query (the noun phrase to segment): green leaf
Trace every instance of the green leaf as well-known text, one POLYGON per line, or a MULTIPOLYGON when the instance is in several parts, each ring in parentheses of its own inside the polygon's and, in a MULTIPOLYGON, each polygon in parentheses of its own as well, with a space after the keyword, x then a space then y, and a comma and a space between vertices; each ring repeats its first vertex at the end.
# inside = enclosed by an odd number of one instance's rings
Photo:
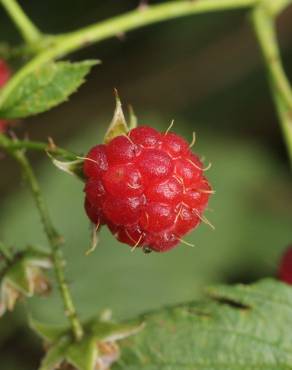
POLYGON ((267 279, 250 286, 239 285, 232 287, 217 287, 209 290, 209 296, 205 302, 179 306, 152 313, 145 316, 146 328, 138 334, 121 342, 122 356, 119 362, 113 366, 113 370, 125 369, 130 370, 187 370, 277 370, 292 369, 292 287, 273 280, 267 279))
POLYGON ((110 142, 111 140, 117 136, 127 134, 129 130, 123 111, 122 106, 117 90, 115 90, 116 102, 116 106, 113 118, 111 123, 105 135, 104 139, 104 143, 106 144, 110 142))
POLYGON ((77 63, 63 62, 51 63, 43 66, 27 76, 9 92, 9 94, 0 107, 0 117, 14 119, 19 118, 23 118, 37 114, 46 111, 55 106, 67 100, 70 95, 77 90, 80 85, 84 82, 84 78, 89 72, 92 66, 97 64, 97 61, 84 61, 77 63))

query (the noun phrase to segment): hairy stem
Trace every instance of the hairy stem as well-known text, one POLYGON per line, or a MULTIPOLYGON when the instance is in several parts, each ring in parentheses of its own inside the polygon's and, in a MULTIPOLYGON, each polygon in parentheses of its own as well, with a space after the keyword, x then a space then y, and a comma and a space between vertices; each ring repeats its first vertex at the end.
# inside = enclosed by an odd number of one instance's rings
POLYGON ((111 37, 115 37, 118 34, 139 28, 148 25, 180 17, 207 12, 228 10, 246 8, 253 6, 259 2, 259 0, 184 0, 180 1, 169 1, 163 4, 149 6, 142 10, 138 9, 102 22, 97 23, 92 25, 67 34, 56 36, 51 38, 51 44, 42 52, 33 59, 12 78, 0 94, 0 107, 16 86, 29 74, 44 64, 58 58, 63 57, 67 54, 94 43, 96 43, 111 37))
MULTIPOLYGON (((292 89, 283 67, 281 60, 277 39, 274 19, 271 15, 270 8, 265 6, 265 2, 255 8, 252 13, 252 21, 264 60, 268 75, 272 95, 278 114, 288 151, 291 163, 292 165, 292 89)), ((285 6, 292 2, 291 0, 284 0, 282 5, 285 6)), ((281 9, 279 6, 274 14, 278 14, 281 9)))
POLYGON ((6 10, 10 17, 12 19, 19 30, 23 38, 28 44, 33 43, 39 40, 42 36, 40 32, 37 28, 27 16, 22 9, 18 3, 14 0, 0 0, 0 2, 6 10))
POLYGON ((61 250, 62 238, 56 230, 52 222, 45 202, 42 196, 40 188, 37 179, 29 162, 26 156, 22 150, 14 150, 10 145, 11 140, 0 133, 0 147, 2 147, 20 164, 24 176, 29 186, 39 212, 44 229, 51 247, 52 256, 57 282, 63 301, 66 315, 71 323, 72 331, 76 340, 80 340, 83 335, 83 329, 78 317, 69 288, 66 282, 64 274, 64 258, 61 250))
POLYGON ((58 284, 63 300, 66 315, 71 322, 72 330, 76 340, 80 340, 83 334, 83 330, 80 322, 67 284, 65 280, 63 266, 64 268, 64 259, 60 247, 62 243, 62 238, 55 229, 50 218, 47 207, 42 196, 38 182, 32 169, 25 155, 20 151, 14 152, 14 156, 21 166, 25 177, 29 185, 37 207, 48 239, 52 250, 52 254, 55 271, 58 284))

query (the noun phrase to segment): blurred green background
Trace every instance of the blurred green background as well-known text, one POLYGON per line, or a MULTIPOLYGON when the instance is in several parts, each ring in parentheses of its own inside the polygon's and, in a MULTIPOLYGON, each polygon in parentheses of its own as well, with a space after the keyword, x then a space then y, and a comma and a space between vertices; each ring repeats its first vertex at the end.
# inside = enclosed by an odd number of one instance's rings
MULTIPOLYGON (((195 150, 214 164, 208 174, 216 192, 210 203, 207 216, 216 227, 214 232, 205 224, 186 238, 196 247, 181 246, 169 253, 144 255, 138 251, 132 254, 127 246, 117 243, 107 230, 102 231, 100 244, 94 254, 85 258, 84 253, 90 244, 89 225, 83 211, 82 182, 55 170, 45 155, 39 153, 31 155, 32 160, 56 225, 66 240, 64 251, 68 260, 66 271, 79 312, 85 318, 107 307, 112 308, 116 318, 125 318, 163 305, 199 298, 206 285, 221 282, 250 282, 265 276, 276 275, 277 264, 282 252, 292 241, 292 200, 291 177, 282 137, 269 93, 264 71, 255 39, 249 25, 247 12, 233 11, 188 17, 144 28, 88 48, 71 56, 71 60, 81 60, 87 58, 100 58, 103 64, 94 68, 86 84, 68 102, 50 112, 21 122, 16 129, 17 135, 45 141, 50 135, 56 143, 74 151, 84 152, 101 140, 114 108, 113 87, 117 87, 125 106, 132 103, 141 124, 149 124, 164 131, 175 118, 174 130, 190 139, 194 130, 198 137, 195 150)), ((62 307, 56 290, 49 299, 35 298, 26 303, 18 305, 16 312, 0 319, 0 370, 36 370, 42 351, 39 341, 23 326, 28 309, 36 319, 56 323, 63 323, 62 307)), ((0 239, 21 249, 28 243, 46 246, 46 241, 29 193, 21 180, 18 169, 10 159, 1 156, 0 166, 1 178, 0 239)), ((138 1, 51 0, 47 2, 34 0, 24 1, 20 4, 43 30, 50 33, 67 31, 136 8, 138 1)), ((292 78, 292 9, 290 8, 278 19, 279 38, 288 75, 292 78)), ((18 34, 4 13, 0 8, 0 41, 19 42, 18 34)))

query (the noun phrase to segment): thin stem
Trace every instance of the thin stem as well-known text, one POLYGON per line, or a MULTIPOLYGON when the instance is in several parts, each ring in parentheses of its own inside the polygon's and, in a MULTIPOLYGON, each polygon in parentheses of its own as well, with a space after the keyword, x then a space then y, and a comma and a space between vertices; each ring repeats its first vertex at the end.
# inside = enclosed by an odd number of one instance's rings
POLYGON ((271 16, 275 17, 279 15, 284 9, 292 3, 292 0, 276 0, 278 1, 272 0, 267 0, 265 1, 269 1, 268 6, 269 12, 271 16))
MULTIPOLYGON (((292 89, 283 67, 281 60, 277 39, 276 31, 273 17, 270 11, 271 9, 265 6, 265 1, 264 3, 255 8, 252 13, 252 20, 255 31, 264 59, 269 79, 272 94, 276 107, 282 128, 290 159, 292 165, 292 89)), ((288 1, 282 1, 283 5, 287 5, 288 1)), ((276 14, 281 10, 278 6, 276 14)), ((290 4, 292 1, 288 0, 290 4)))
POLYGON ((63 267, 64 265, 64 260, 62 252, 60 248, 62 244, 62 238, 58 233, 53 225, 45 202, 42 196, 40 188, 37 179, 29 162, 23 151, 12 149, 10 145, 11 140, 3 135, 0 135, 0 146, 4 148, 9 154, 17 160, 21 167, 25 178, 29 186, 39 212, 44 229, 51 247, 53 262, 58 285, 63 301, 66 315, 70 321, 73 333, 76 340, 80 340, 83 335, 83 329, 78 317, 72 298, 70 291, 65 279, 63 267))
POLYGON ((96 43, 111 37, 115 37, 117 34, 129 31, 152 24, 184 16, 208 12, 247 8, 258 4, 259 0, 184 0, 180 1, 171 1, 161 4, 149 6, 142 10, 138 9, 102 22, 97 23, 73 32, 51 38, 51 46, 39 54, 33 59, 16 74, 14 76, 5 87, 1 93, 0 98, 0 107, 13 90, 21 81, 25 77, 41 66, 55 59, 86 46, 92 43, 96 43))
POLYGON ((60 247, 62 244, 62 238, 55 229, 51 221, 47 207, 41 193, 39 185, 35 175, 25 154, 19 150, 13 153, 15 158, 21 166, 26 180, 29 185, 37 207, 48 239, 52 250, 52 254, 56 277, 63 300, 66 315, 70 320, 73 332, 76 340, 80 340, 83 334, 83 329, 80 322, 67 284, 65 280, 63 268, 64 264, 64 259, 60 247))
POLYGON ((76 160, 77 156, 76 154, 65 149, 58 147, 53 144, 41 142, 25 140, 18 140, 16 141, 10 140, 8 144, 9 148, 12 150, 18 150, 22 149, 36 151, 49 152, 49 153, 62 156, 62 158, 70 160, 76 160))
POLYGON ((6 10, 10 17, 12 19, 22 35, 23 39, 29 44, 38 41, 42 36, 40 32, 37 28, 28 17, 20 6, 16 0, 0 0, 0 2, 6 10))

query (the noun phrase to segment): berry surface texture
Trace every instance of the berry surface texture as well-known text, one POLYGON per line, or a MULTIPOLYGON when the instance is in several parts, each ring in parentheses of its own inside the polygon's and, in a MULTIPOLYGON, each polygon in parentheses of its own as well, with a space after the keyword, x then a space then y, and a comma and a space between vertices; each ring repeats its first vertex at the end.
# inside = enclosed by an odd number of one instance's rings
POLYGON ((89 218, 98 228, 105 224, 120 242, 125 243, 132 247, 140 247, 146 252, 152 251, 161 252, 167 251, 178 245, 186 234, 198 226, 204 218, 203 214, 207 205, 209 197, 212 192, 210 184, 204 174, 203 164, 197 156, 191 152, 189 145, 183 138, 171 132, 161 133, 149 126, 142 126, 132 129, 127 135, 117 136, 108 143, 95 146, 89 151, 84 162, 84 172, 86 179, 85 190, 85 209, 89 218))

